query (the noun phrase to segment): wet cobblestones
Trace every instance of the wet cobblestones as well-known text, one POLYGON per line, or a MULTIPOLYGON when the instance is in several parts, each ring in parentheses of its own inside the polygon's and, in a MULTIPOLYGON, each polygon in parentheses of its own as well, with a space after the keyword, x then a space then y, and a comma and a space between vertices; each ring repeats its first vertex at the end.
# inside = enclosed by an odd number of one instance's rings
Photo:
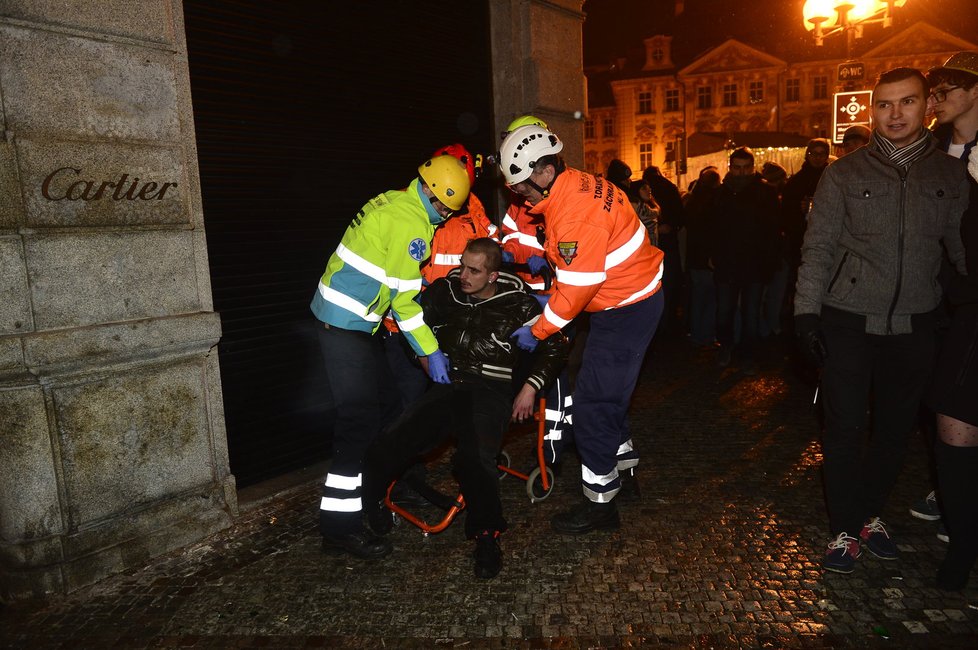
MULTIPOLYGON (((855 648, 869 647, 978 648, 978 576, 963 594, 946 594, 933 587, 933 576, 944 550, 933 524, 911 518, 907 506, 930 490, 924 440, 916 436, 902 478, 884 517, 899 543, 901 559, 887 563, 864 553, 852 575, 821 574, 819 563, 828 534, 821 489, 818 429, 811 407, 812 389, 785 366, 783 343, 769 343, 756 377, 714 366, 712 355, 669 340, 658 342, 633 402, 632 433, 643 456, 640 468, 641 499, 621 503, 622 530, 574 538, 550 533, 549 516, 579 499, 577 460, 570 458, 548 500, 530 505, 521 481, 507 477, 501 486, 511 530, 503 537, 504 571, 486 583, 472 578, 471 549, 458 524, 427 538, 406 522, 394 528, 394 555, 372 564, 321 555, 316 527, 317 483, 310 483, 283 493, 244 513, 232 529, 87 589, 43 603, 18 603, 0 608, 0 648, 140 648, 144 647, 257 648, 627 648, 642 647, 855 648)), ((530 465, 530 436, 515 433, 507 448, 517 465, 530 465)), ((432 468, 436 480, 447 482, 443 464, 432 468)))

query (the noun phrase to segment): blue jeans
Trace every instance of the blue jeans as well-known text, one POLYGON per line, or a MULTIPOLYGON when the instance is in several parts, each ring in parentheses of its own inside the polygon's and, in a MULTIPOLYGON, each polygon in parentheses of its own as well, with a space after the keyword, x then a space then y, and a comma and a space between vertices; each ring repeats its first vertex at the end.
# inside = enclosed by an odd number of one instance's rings
POLYGON ((732 280, 716 282, 717 300, 717 338, 721 345, 733 347, 734 343, 735 318, 739 304, 740 310, 740 342, 739 349, 743 360, 751 360, 759 334, 760 300, 763 285, 759 282, 741 282, 732 280))

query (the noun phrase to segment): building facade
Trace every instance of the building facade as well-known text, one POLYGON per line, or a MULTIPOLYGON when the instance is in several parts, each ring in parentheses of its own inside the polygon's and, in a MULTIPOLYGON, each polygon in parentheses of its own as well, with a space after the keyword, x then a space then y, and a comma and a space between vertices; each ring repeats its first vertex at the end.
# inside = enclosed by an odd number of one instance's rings
POLYGON ((694 136, 716 135, 715 142, 738 145, 738 134, 767 134, 770 147, 789 146, 798 142, 784 136, 832 137, 834 94, 843 90, 870 89, 877 74, 900 65, 926 69, 941 64, 954 52, 978 49, 976 45, 925 23, 917 23, 895 34, 858 57, 865 73, 860 81, 839 82, 840 59, 786 61, 732 38, 709 50, 680 68, 671 61, 671 36, 657 35, 645 40, 645 59, 640 68, 629 71, 626 62, 618 60, 615 71, 589 70, 589 110, 585 125, 585 167, 589 172, 602 173, 613 158, 623 159, 636 173, 652 164, 660 166, 664 174, 676 179, 675 153, 684 133, 692 155, 709 153, 707 138, 694 136))

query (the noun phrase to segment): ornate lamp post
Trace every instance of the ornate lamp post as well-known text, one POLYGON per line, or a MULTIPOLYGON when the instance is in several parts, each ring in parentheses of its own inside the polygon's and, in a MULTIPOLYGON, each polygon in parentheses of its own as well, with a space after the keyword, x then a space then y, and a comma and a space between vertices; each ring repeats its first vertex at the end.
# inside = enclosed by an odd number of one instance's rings
POLYGON ((803 19, 806 29, 812 31, 817 46, 823 45, 824 38, 839 33, 846 34, 846 52, 847 60, 851 59, 855 39, 861 37, 863 27, 868 24, 881 24, 885 27, 892 26, 892 16, 895 9, 903 6, 907 0, 806 0, 803 10, 803 19))

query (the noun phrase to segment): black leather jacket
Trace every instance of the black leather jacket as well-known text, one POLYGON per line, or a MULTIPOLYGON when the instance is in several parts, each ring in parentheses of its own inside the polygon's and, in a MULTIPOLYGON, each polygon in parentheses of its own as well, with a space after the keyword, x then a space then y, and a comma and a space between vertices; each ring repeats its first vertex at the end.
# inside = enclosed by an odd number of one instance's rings
MULTIPOLYGON (((422 292, 420 300, 424 313, 424 320, 436 335, 440 349, 449 357, 452 379, 456 378, 457 373, 475 373, 492 380, 510 382, 522 352, 510 336, 521 326, 532 324, 542 312, 539 303, 525 292, 525 285, 519 277, 502 271, 496 281, 497 291, 491 298, 480 300, 463 294, 459 281, 459 269, 454 269, 446 277, 438 279, 422 292)), ((566 337, 558 332, 539 343, 534 353, 529 377, 525 381, 539 391, 554 380, 566 361, 569 347, 566 337)))

